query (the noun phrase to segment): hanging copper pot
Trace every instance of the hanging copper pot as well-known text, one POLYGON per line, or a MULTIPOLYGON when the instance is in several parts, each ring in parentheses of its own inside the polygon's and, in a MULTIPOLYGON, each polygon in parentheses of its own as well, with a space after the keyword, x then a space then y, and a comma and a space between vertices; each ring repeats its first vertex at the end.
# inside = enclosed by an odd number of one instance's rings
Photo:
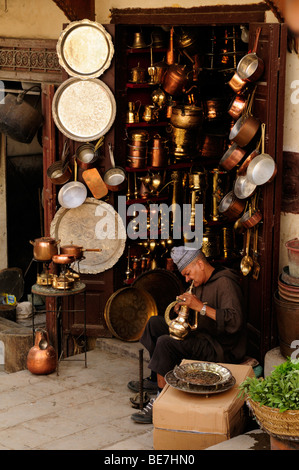
POLYGON ((245 147, 255 136, 260 128, 260 121, 252 115, 246 115, 240 117, 231 130, 229 137, 230 140, 235 142, 241 147, 245 147))
POLYGON ((245 156, 246 152, 245 150, 239 147, 237 143, 233 143, 225 153, 221 159, 219 163, 224 169, 229 170, 230 170, 236 166, 242 159, 245 156))
POLYGON ((236 120, 240 117, 244 110, 246 105, 246 98, 241 94, 237 94, 232 100, 229 106, 228 113, 234 120, 236 120))
POLYGON ((29 350, 27 358, 27 367, 30 372, 34 374, 41 375, 46 375, 51 373, 55 371, 57 366, 57 356, 55 351, 53 347, 49 344, 49 340, 47 331, 42 329, 37 329, 35 336, 35 343, 33 347, 29 350))
POLYGON ((218 208, 219 212, 225 217, 230 220, 236 220, 240 215, 243 211, 245 207, 245 201, 239 199, 234 195, 233 191, 228 192, 221 201, 218 208))
POLYGON ((181 93, 184 91, 188 81, 188 77, 189 73, 186 70, 186 66, 178 64, 172 64, 167 70, 164 76, 163 81, 163 88, 169 95, 173 96, 181 93))

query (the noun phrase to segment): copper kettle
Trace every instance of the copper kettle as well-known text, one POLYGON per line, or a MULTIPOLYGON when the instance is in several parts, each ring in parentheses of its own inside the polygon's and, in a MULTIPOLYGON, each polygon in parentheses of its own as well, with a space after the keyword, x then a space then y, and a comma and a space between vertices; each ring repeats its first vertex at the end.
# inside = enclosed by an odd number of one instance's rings
POLYGON ((45 375, 54 372, 57 366, 57 356, 55 351, 53 347, 49 344, 49 340, 47 331, 43 329, 37 329, 35 336, 35 343, 33 347, 29 350, 27 358, 27 367, 30 372, 34 374, 41 375, 45 375))
POLYGON ((185 89, 189 79, 189 72, 186 71, 186 65, 176 64, 172 64, 167 70, 163 78, 163 89, 171 96, 179 94, 183 92, 189 93, 185 89))

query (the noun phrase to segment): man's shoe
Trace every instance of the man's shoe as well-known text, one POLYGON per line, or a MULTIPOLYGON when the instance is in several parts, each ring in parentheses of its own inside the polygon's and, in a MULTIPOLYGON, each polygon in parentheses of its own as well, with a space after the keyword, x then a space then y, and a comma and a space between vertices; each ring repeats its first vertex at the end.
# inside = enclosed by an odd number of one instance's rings
MULTIPOLYGON (((145 392, 152 393, 156 393, 158 390, 157 382, 152 382, 154 381, 149 380, 149 378, 144 378, 143 381, 143 391, 145 392)), ((139 381, 130 381, 127 385, 129 389, 135 392, 139 392, 139 381)))
POLYGON ((135 413, 131 415, 131 419, 137 423, 144 424, 152 424, 153 408, 153 404, 155 400, 153 397, 144 409, 141 411, 137 413, 135 413))

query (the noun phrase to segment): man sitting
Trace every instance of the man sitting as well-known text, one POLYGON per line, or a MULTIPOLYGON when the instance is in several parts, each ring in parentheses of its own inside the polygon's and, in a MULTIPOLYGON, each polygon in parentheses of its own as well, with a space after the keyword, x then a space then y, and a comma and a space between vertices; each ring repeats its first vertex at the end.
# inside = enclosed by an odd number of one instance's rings
MULTIPOLYGON (((184 359, 198 360, 213 362, 238 363, 242 362, 246 351, 245 319, 243 303, 243 297, 237 273, 230 269, 222 266, 214 267, 210 264, 201 250, 189 249, 182 246, 172 248, 171 256, 179 271, 185 278, 186 282, 193 282, 193 293, 187 292, 179 296, 176 311, 183 305, 187 305, 189 309, 199 312, 198 329, 190 332, 182 341, 169 336, 169 328, 163 316, 154 316, 149 319, 140 341, 149 352, 150 357, 149 368, 151 372, 151 376, 143 380, 143 390, 150 393, 162 390, 165 384, 164 376, 184 359)), ((152 409, 153 399, 143 411, 133 414, 132 418, 135 422, 150 423, 152 419, 152 409)), ((128 387, 135 391, 139 391, 139 382, 128 382, 128 387)))

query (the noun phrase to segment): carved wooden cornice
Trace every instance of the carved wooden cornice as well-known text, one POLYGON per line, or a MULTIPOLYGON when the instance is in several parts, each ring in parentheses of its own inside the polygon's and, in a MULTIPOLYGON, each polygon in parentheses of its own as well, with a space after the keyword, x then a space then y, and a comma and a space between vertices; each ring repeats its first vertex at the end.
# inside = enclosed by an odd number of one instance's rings
POLYGON ((283 23, 284 22, 285 6, 285 0, 264 0, 267 5, 275 15, 279 22, 283 23))
POLYGON ((56 5, 63 11, 67 18, 71 21, 77 21, 83 19, 88 19, 94 21, 95 19, 95 0, 53 0, 56 5))

